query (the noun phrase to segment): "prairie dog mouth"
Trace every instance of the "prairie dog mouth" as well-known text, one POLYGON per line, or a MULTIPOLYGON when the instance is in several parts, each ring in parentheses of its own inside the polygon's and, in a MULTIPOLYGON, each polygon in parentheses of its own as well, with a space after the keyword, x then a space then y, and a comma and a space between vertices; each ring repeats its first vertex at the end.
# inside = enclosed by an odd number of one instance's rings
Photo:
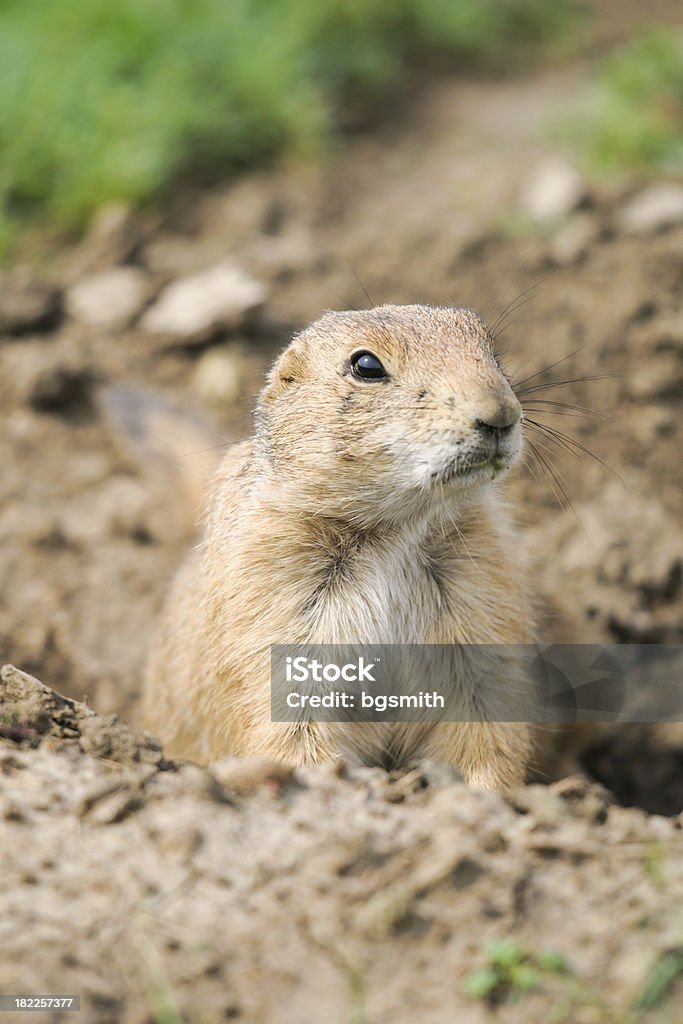
POLYGON ((497 453, 492 454, 477 461, 466 461, 461 458, 454 460, 445 466, 442 471, 433 475, 433 482, 440 484, 447 483, 457 479, 466 479, 485 474, 489 479, 493 479, 498 473, 509 468, 512 462, 497 453))

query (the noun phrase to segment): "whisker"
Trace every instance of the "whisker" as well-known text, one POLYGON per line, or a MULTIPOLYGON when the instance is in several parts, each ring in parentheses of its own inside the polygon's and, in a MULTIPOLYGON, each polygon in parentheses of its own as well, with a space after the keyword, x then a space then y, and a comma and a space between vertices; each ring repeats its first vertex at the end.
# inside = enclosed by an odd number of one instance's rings
MULTIPOLYGON (((551 369, 560 362, 579 352, 591 343, 587 342, 568 355, 563 357, 555 363, 540 369, 534 376, 551 369)), ((538 353, 532 351, 523 361, 512 376, 516 377, 519 372, 533 360, 538 353)), ((562 338, 543 347, 542 352, 556 347, 559 343, 560 345, 562 338)), ((527 380, 532 379, 530 376, 517 383, 523 383, 527 380)))
POLYGON ((518 387, 546 372, 548 372, 567 360, 584 350, 591 343, 586 341, 583 345, 569 353, 553 363, 541 368, 534 373, 521 380, 517 381, 515 386, 518 387))
MULTIPOLYGON (((528 440, 528 444, 534 457, 537 461, 540 467, 554 478, 552 471, 540 453, 534 442, 528 440)), ((552 483, 550 485, 552 491, 562 510, 564 511, 566 507, 562 499, 559 495, 552 483)))
POLYGON ((348 259, 345 260, 358 284, 365 296, 369 304, 372 309, 375 305, 366 287, 360 278, 354 267, 348 259))
POLYGON ((334 290, 326 282, 324 285, 325 289, 341 303, 344 310, 354 311, 358 311, 358 307, 348 302, 348 300, 334 290))
POLYGON ((476 562, 467 545, 463 534, 455 520, 454 516, 447 513, 448 520, 454 528, 465 552, 474 567, 480 572, 480 568, 476 562))
MULTIPOLYGON (((504 314, 505 319, 499 318, 491 332, 494 342, 498 340, 507 329, 515 322, 513 318, 515 313, 525 305, 537 298, 537 293, 531 294, 525 298, 519 297, 520 301, 517 302, 508 312, 504 314)), ((521 294, 526 295, 526 293, 521 294)))
POLYGON ((562 443, 567 450, 572 450, 577 457, 581 454, 587 455, 610 472, 623 485, 623 479, 610 465, 575 438, 570 435, 564 433, 557 428, 548 425, 532 419, 528 419, 527 422, 556 440, 558 443, 562 443))
MULTIPOLYGON (((532 421, 528 421, 529 430, 535 430, 537 434, 542 434, 548 442, 553 443, 558 446, 561 450, 565 451, 574 458, 576 459, 580 458, 580 453, 571 448, 570 446, 544 431, 542 427, 532 421)), ((549 451, 553 451, 553 454, 558 454, 552 449, 548 449, 549 451)))
MULTIPOLYGON (((530 246, 521 259, 514 273, 500 296, 500 302, 503 301, 524 267, 530 258, 545 242, 550 235, 553 229, 552 228, 545 232, 542 236, 536 243, 530 246)), ((494 294, 487 304, 487 314, 485 318, 488 322, 488 309, 493 304, 494 310, 497 300, 494 294)), ((552 273, 557 273, 557 270, 552 273)))
MULTIPOLYGON (((525 298, 529 293, 533 292, 537 289, 547 280, 549 275, 531 285, 520 293, 507 304, 490 327, 490 333, 495 338, 498 327, 506 316, 517 308, 516 304, 525 298)), ((528 301, 536 296, 531 294, 528 301)))
POLYGON ((573 378, 557 381, 552 381, 545 384, 537 384, 527 388, 519 389, 519 385, 515 386, 515 393, 520 397, 540 391, 562 387, 577 383, 582 383, 608 379, 615 379, 616 375, 609 373, 607 374, 589 375, 581 377, 573 378))
MULTIPOLYGON (((536 439, 535 443, 537 447, 546 452, 549 459, 553 459, 557 455, 556 451, 536 439)), ((566 489, 569 486, 565 476, 562 473, 558 467, 553 462, 553 467, 559 484, 560 481, 566 489)))
POLYGON ((526 466, 529 470, 535 480, 540 482, 540 477, 537 468, 532 460, 533 454, 531 451, 525 453, 522 461, 522 465, 526 466))
MULTIPOLYGON (((549 415, 555 417, 572 417, 576 419, 583 418, 591 414, 584 412, 576 412, 542 408, 532 408, 528 411, 530 411, 537 415, 542 414, 549 415)), ((602 417, 598 417, 598 413, 594 415, 602 420, 602 417)))
POLYGON ((495 344, 498 345, 503 334, 519 323, 530 324, 535 322, 539 318, 529 317, 523 320, 519 317, 515 317, 506 323, 505 323, 503 327, 499 329, 494 339, 495 344))
POLYGON ((178 453, 177 458, 187 458, 229 447, 236 442, 226 441, 228 440, 200 449, 178 453))
MULTIPOLYGON (((529 441, 530 445, 541 465, 545 468, 552 478, 559 489, 569 507, 572 511, 583 532, 588 536, 577 512, 566 491, 549 461, 539 452, 537 447, 533 442, 529 441)), ((551 488, 561 507, 564 509, 562 502, 551 483, 551 488)))
POLYGON ((543 422, 529 418, 527 422, 562 441, 566 445, 570 446, 580 452, 589 455, 593 454, 582 442, 570 435, 564 433, 557 428, 543 422))
POLYGON ((538 411, 545 411, 539 407, 547 406, 551 407, 546 413, 556 415, 581 415, 594 418, 601 421, 607 419, 606 415, 576 404, 543 399, 530 399, 525 403, 525 407, 538 407, 538 411))

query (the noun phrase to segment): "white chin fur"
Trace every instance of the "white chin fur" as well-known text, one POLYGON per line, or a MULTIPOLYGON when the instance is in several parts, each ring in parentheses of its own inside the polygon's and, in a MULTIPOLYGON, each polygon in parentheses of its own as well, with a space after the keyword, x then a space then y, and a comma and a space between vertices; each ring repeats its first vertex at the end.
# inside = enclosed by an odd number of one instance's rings
POLYGON ((503 476, 518 460, 521 449, 521 445, 509 451, 502 452, 495 456, 495 461, 482 460, 478 452, 469 453, 464 447, 461 456, 454 458, 453 446, 438 451, 432 450, 426 455, 414 460, 411 476, 411 482, 421 488, 427 488, 444 485, 455 490, 470 491, 475 487, 492 481, 503 476))

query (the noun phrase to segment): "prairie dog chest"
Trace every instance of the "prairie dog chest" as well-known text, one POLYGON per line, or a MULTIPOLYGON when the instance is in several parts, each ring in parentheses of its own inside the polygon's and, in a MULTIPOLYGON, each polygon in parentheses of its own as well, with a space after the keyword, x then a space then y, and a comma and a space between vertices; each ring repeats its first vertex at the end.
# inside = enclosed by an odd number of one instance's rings
POLYGON ((329 568, 322 585, 318 589, 311 624, 313 633, 319 642, 409 643, 430 642, 438 632, 446 610, 446 603, 435 568, 432 554, 421 538, 408 536, 393 537, 391 541, 368 541, 340 555, 329 568))

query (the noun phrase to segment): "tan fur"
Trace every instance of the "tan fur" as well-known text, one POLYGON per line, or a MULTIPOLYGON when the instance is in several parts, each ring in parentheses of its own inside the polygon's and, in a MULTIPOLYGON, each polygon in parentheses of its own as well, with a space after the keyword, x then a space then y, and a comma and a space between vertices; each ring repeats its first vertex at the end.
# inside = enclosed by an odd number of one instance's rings
POLYGON ((205 762, 229 754, 261 754, 296 764, 319 762, 342 754, 363 763, 383 763, 389 745, 400 763, 427 756, 453 763, 472 785, 501 790, 522 781, 531 751, 529 727, 515 723, 525 682, 509 677, 470 697, 484 721, 440 724, 283 724, 270 721, 270 645, 276 643, 527 643, 533 640, 532 612, 519 545, 499 493, 501 475, 519 457, 521 426, 510 427, 493 458, 475 423, 518 415, 518 401, 496 363, 490 336, 481 319, 471 311, 417 306, 385 307, 365 311, 327 314, 295 338, 277 362, 260 397, 254 438, 229 450, 214 480, 207 512, 205 541, 192 553, 173 584, 145 686, 145 724, 162 738, 171 754, 205 762), (391 378, 387 381, 357 381, 350 372, 350 356, 363 348, 380 357, 391 378))

